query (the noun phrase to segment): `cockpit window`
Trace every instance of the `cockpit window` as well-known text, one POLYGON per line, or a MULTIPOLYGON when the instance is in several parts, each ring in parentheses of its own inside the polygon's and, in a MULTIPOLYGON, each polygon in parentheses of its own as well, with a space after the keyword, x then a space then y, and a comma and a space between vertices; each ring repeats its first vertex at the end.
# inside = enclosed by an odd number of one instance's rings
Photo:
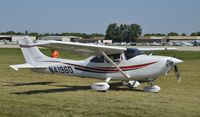
MULTIPOLYGON (((130 59, 139 55, 145 54, 139 50, 135 48, 127 48, 127 49, 124 53, 126 60, 130 59)), ((102 63, 106 62, 109 63, 109 61, 104 58, 105 57, 101 55, 97 55, 97 56, 91 59, 90 61, 94 63, 102 63)), ((112 54, 107 56, 114 62, 120 62, 121 60, 121 54, 112 54)))
POLYGON ((91 62, 98 63, 103 63, 104 61, 104 57, 102 55, 98 55, 92 59, 91 58, 91 62))
POLYGON ((136 56, 144 54, 144 53, 135 48, 126 48, 128 49, 124 52, 125 54, 125 56, 126 60, 130 59, 136 56))
MULTIPOLYGON (((111 54, 113 55, 108 55, 109 58, 114 62, 120 62, 120 54, 111 54)), ((107 62, 108 64, 108 61, 107 62)))
MULTIPOLYGON (((105 59, 104 61, 104 57, 105 56, 99 55, 98 55, 92 59, 91 58, 91 62, 98 63, 103 63, 105 60, 105 62, 109 63, 109 61, 105 59)), ((120 62, 120 54, 112 54, 107 56, 110 58, 113 62, 120 62)))

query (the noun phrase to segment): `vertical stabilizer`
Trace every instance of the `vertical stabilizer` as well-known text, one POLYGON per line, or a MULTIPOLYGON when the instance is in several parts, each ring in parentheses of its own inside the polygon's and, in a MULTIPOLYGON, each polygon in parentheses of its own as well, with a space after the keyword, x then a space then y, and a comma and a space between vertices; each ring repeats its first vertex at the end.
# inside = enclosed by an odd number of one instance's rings
POLYGON ((42 53, 41 52, 37 47, 33 45, 33 43, 29 37, 27 36, 22 39, 18 40, 18 42, 20 46, 22 52, 25 59, 26 63, 33 65, 37 65, 34 63, 39 60, 47 58, 47 56, 46 56, 42 53))

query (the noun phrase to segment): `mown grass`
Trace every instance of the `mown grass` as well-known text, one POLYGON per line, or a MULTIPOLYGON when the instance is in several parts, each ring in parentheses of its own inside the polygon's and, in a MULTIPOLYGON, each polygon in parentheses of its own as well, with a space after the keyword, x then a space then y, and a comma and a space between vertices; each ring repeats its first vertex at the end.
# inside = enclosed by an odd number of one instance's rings
MULTIPOLYGON (((120 117, 133 117, 131 116, 140 117, 181 117, 185 116, 190 117, 200 117, 200 95, 199 91, 200 87, 200 59, 200 52, 184 52, 180 51, 158 52, 153 54, 175 56, 185 61, 181 65, 180 63, 179 68, 181 72, 182 79, 181 84, 177 84, 176 82, 174 73, 172 71, 169 75, 156 80, 154 84, 159 85, 162 90, 158 93, 148 93, 140 91, 133 91, 123 87, 111 84, 111 89, 104 93, 91 90, 89 86, 93 83, 100 81, 86 78, 85 79, 65 76, 60 76, 45 74, 34 73, 29 70, 21 70, 17 72, 8 67, 9 64, 14 64, 23 63, 24 60, 19 49, 0 49, 0 116, 5 117, 44 117, 48 116, 53 117, 58 116, 62 117, 65 116, 67 117, 71 116, 76 117, 89 116, 120 117)), ((85 56, 73 55, 65 52, 61 52, 61 56, 66 58, 81 59, 85 56)), ((48 55, 50 55, 50 50, 41 50, 48 55)), ((148 84, 143 84, 138 88, 141 89, 148 84)))

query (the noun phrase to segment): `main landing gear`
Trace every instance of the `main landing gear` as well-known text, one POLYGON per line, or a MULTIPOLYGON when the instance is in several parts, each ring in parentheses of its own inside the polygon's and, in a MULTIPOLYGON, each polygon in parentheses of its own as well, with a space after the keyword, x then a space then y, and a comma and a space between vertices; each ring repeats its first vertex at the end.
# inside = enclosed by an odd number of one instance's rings
POLYGON ((98 82, 100 83, 96 83, 92 84, 91 88, 97 91, 99 91, 104 92, 108 90, 110 86, 107 82, 98 82))
MULTIPOLYGON (((93 89, 97 91, 106 92, 110 87, 110 85, 108 83, 110 79, 107 79, 106 82, 101 82, 92 84, 91 89, 93 89)), ((160 87, 156 85, 153 85, 153 80, 151 80, 148 84, 150 85, 145 87, 144 88, 144 92, 147 92, 156 93, 160 91, 160 87)), ((140 84, 138 81, 132 80, 133 81, 123 82, 123 86, 126 86, 130 88, 131 89, 136 89, 140 84)))
POLYGON ((110 87, 111 86, 107 83, 112 79, 110 78, 108 78, 104 81, 106 82, 101 82, 92 84, 91 89, 93 89, 97 91, 106 92, 110 87))
MULTIPOLYGON (((145 87, 144 88, 144 92, 147 92, 156 93, 160 91, 160 87, 156 85, 153 85, 153 80, 151 79, 147 79, 151 82, 147 83, 150 85, 145 87)), ((132 80, 134 81, 123 82, 123 86, 127 86, 128 87, 131 89, 135 89, 141 84, 137 81, 136 81, 132 80)))
POLYGON ((136 89, 140 84, 138 81, 132 80, 133 81, 123 82, 123 86, 126 86, 130 88, 131 89, 136 89))

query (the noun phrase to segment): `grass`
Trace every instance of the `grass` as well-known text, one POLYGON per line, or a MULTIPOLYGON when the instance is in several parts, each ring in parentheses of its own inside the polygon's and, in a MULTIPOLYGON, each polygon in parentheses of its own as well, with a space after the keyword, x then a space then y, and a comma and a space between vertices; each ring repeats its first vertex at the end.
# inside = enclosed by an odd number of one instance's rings
MULTIPOLYGON (((190 117, 200 117, 200 95, 199 91, 200 87, 200 52, 181 52, 183 51, 158 52, 153 54, 175 56, 185 61, 181 65, 180 63, 179 68, 181 72, 182 79, 181 84, 177 84, 176 82, 174 73, 172 72, 167 76, 161 78, 155 81, 154 84, 159 85, 162 90, 158 93, 147 93, 139 91, 134 91, 130 90, 125 87, 118 87, 114 85, 111 85, 111 89, 104 93, 91 90, 90 87, 91 83, 99 82, 99 80, 84 78, 85 79, 65 76, 60 76, 45 74, 34 73, 29 70, 21 70, 17 72, 8 67, 9 64, 16 64, 23 63, 24 60, 19 49, 0 49, 0 116, 3 117, 51 117, 70 117, 68 116, 77 117, 89 116, 118 117, 133 117, 131 116, 140 117, 181 117, 185 116, 190 117)), ((80 59, 86 57, 78 55, 74 55, 65 52, 61 52, 61 56, 67 58, 80 59)), ((41 50, 49 56, 51 51, 46 50, 41 50)), ((143 84, 138 88, 141 89, 148 84, 143 84)))

